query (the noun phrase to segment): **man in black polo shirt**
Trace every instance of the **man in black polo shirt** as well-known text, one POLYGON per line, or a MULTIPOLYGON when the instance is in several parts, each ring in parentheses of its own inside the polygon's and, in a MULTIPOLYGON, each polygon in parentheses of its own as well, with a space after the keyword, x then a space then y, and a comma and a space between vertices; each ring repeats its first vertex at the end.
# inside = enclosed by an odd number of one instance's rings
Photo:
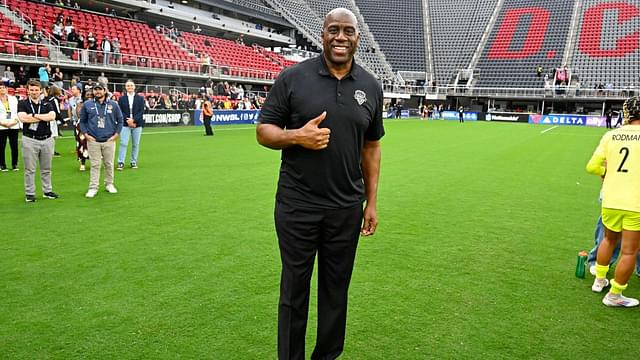
POLYGON ((320 56, 284 70, 276 81, 261 111, 257 132, 257 141, 265 147, 282 150, 279 184, 276 197, 275 220, 282 262, 278 328, 278 355, 280 359, 303 359, 311 278, 316 254, 318 258, 318 324, 316 344, 311 359, 335 359, 343 352, 347 310, 348 291, 359 235, 370 236, 376 231, 377 221, 376 203, 381 150, 379 141, 384 134, 382 119, 382 89, 373 77, 352 60, 359 41, 356 18, 350 10, 339 8, 331 11, 325 18, 322 34, 324 52, 320 56))
POLYGON ((41 101, 40 97, 42 90, 40 81, 30 80, 27 84, 29 98, 18 103, 18 118, 23 124, 22 150, 25 169, 24 175, 25 199, 28 202, 35 202, 35 174, 37 165, 39 162, 43 196, 44 198, 55 199, 59 196, 52 191, 51 176, 51 168, 54 149, 54 140, 53 140, 49 122, 55 120, 55 113, 48 102, 41 101))

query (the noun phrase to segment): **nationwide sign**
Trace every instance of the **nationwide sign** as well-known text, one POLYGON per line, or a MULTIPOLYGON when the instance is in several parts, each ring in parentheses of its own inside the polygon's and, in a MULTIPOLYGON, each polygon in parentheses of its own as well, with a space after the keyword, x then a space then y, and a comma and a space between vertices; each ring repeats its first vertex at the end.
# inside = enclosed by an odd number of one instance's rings
POLYGON ((516 122, 525 122, 525 123, 529 121, 529 114, 525 114, 503 113, 497 113, 486 113, 486 121, 493 121, 516 122))

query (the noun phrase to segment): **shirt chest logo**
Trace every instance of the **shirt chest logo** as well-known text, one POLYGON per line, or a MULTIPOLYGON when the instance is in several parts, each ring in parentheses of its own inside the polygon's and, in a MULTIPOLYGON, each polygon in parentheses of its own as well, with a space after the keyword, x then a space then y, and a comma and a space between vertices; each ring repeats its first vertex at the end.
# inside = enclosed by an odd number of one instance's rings
POLYGON ((360 105, 364 104, 367 101, 366 94, 364 91, 360 90, 356 90, 354 94, 354 97, 355 99, 358 103, 360 105))

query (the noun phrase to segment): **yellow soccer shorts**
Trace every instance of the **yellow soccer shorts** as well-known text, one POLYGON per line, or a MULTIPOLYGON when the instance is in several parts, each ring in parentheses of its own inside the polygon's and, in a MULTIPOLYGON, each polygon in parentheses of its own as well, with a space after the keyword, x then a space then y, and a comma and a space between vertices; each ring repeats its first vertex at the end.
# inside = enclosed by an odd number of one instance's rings
POLYGON ((622 210, 606 208, 602 208, 602 220, 605 227, 612 231, 619 232, 623 230, 632 231, 640 231, 640 212, 622 210))

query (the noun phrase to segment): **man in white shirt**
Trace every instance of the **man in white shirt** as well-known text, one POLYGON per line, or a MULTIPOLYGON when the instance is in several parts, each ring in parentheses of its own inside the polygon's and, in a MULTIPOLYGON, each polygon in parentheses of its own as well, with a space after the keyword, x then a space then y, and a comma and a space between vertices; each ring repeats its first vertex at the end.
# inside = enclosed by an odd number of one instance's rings
POLYGON ((135 94, 135 83, 131 80, 127 80, 125 84, 126 94, 120 97, 118 103, 122 111, 125 120, 120 135, 120 145, 117 166, 117 170, 124 170, 125 157, 130 136, 132 139, 132 146, 130 158, 130 165, 132 169, 138 169, 138 163, 139 145, 144 124, 144 120, 143 116, 145 108, 145 100, 142 96, 135 94))
POLYGON ((13 171, 18 171, 18 144, 19 122, 17 113, 18 101, 15 96, 8 95, 6 84, 0 83, 0 171, 4 172, 8 171, 5 160, 5 149, 7 141, 8 140, 11 150, 11 163, 13 171))
POLYGON ((108 36, 105 36, 101 44, 101 48, 103 52, 103 63, 105 66, 109 64, 110 63, 109 59, 112 48, 111 43, 109 40, 108 36))

